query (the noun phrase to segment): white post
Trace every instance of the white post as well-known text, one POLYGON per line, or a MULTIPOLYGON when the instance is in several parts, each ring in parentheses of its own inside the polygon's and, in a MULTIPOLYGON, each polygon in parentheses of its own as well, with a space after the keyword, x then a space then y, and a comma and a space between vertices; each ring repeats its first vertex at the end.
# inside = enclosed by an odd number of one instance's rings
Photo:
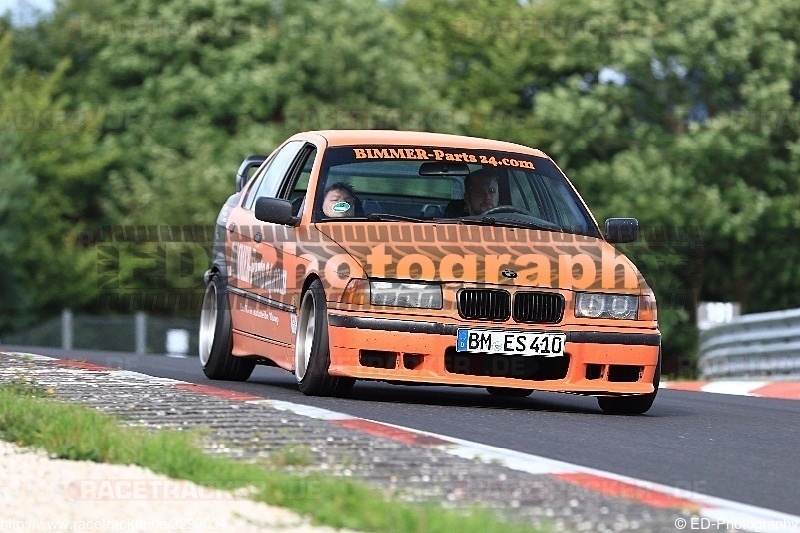
POLYGON ((73 350, 73 315, 70 309, 64 309, 62 312, 61 329, 62 345, 62 349, 67 350, 73 350))
POLYGON ((146 351, 147 323, 147 317, 145 313, 140 311, 135 314, 135 346, 136 354, 140 355, 144 355, 146 351))

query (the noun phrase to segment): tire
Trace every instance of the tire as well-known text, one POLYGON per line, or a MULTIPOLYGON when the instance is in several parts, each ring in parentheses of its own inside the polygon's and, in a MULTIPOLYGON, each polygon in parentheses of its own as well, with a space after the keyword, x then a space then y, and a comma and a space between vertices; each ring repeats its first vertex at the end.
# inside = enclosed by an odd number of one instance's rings
POLYGON ((323 288, 320 280, 314 280, 303 295, 299 311, 297 333, 295 345, 295 374, 299 388, 305 395, 314 396, 341 396, 347 394, 352 388, 356 380, 352 378, 338 377, 331 376, 328 372, 330 365, 330 358, 328 334, 327 307, 323 288))
POLYGON ((232 325, 227 292, 223 284, 220 276, 215 274, 211 278, 207 285, 203 300, 201 313, 199 339, 199 350, 200 362, 204 373, 208 378, 217 380, 246 381, 250 376, 256 364, 255 360, 232 355, 232 325))
POLYGON ((659 388, 661 371, 661 350, 659 346, 659 355, 653 382, 654 388, 654 392, 646 394, 627 396, 613 396, 597 397, 598 404, 602 411, 607 414, 622 415, 637 415, 646 413, 652 406, 656 397, 659 388))
POLYGON ((533 391, 529 389, 522 389, 499 387, 487 387, 486 389, 490 395, 500 397, 525 397, 530 396, 533 391))

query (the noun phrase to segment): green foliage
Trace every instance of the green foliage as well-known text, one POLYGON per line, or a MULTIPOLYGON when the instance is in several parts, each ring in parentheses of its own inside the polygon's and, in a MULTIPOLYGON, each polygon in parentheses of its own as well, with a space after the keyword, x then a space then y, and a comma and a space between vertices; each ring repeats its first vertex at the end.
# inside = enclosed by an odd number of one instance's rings
POLYGON ((51 73, 44 75, 11 63, 12 34, 8 33, 0 37, 0 137, 0 262, 4 266, 4 290, 0 305, 0 331, 23 326, 52 309, 87 302, 91 295, 90 272, 94 265, 92 254, 80 246, 77 237, 84 226, 100 218, 97 201, 104 188, 102 171, 114 154, 99 139, 97 121, 83 104, 71 104, 69 96, 60 93, 59 85, 68 67, 68 60, 59 62, 51 73))
POLYGON ((308 466, 314 463, 314 455, 311 449, 304 445, 289 445, 271 454, 269 458, 269 464, 279 467, 308 466))
MULTIPOLYGON (((627 77, 624 85, 589 83, 575 76, 537 98, 535 109, 550 137, 541 141, 560 160, 600 219, 614 215, 634 215, 647 227, 679 228, 669 242, 648 243, 631 254, 645 271, 659 298, 667 354, 691 352, 695 300, 740 300, 746 312, 800 306, 798 269, 798 220, 795 214, 800 206, 796 149, 800 125, 798 53, 793 34, 800 12, 791 2, 741 4, 719 1, 702 5, 686 1, 661 5, 655 2, 633 3, 592 2, 600 14, 613 20, 650 25, 655 38, 598 39, 594 73, 607 65, 627 77), (655 271, 649 263, 663 253, 663 260, 655 271)), ((579 38, 565 48, 583 46, 579 38)))
MULTIPOLYGON (((279 6, 266 2, 243 3, 228 1, 202 7, 178 1, 156 4, 130 2, 119 7, 118 20, 185 21, 174 40, 162 37, 156 29, 141 39, 131 39, 84 24, 85 33, 103 42, 85 78, 86 87, 82 97, 107 108, 117 127, 105 135, 127 155, 108 174, 109 195, 100 200, 104 212, 118 224, 209 225, 232 189, 234 171, 244 156, 255 153, 269 154, 283 139, 299 130, 332 128, 379 123, 390 128, 402 126, 403 114, 414 105, 429 112, 441 109, 433 83, 435 72, 412 61, 415 41, 399 39, 400 27, 386 7, 368 0, 343 0, 335 2, 294 2, 279 6), (245 21, 239 35, 229 38, 222 27, 228 20, 245 21), (199 20, 211 25, 205 33, 199 20)), ((173 252, 191 257, 193 265, 191 281, 168 268, 166 289, 189 288, 200 283, 210 245, 175 244, 173 252)), ((126 286, 147 290, 149 280, 132 276, 126 286)), ((127 262, 120 279, 137 269, 136 261, 127 262)))
POLYGON ((98 54, 87 79, 89 89, 86 96, 108 106, 110 116, 121 117, 120 130, 109 133, 132 157, 109 176, 115 192, 106 202, 106 210, 122 223, 154 219, 163 224, 207 224, 232 190, 233 172, 243 157, 252 153, 270 153, 283 139, 299 130, 336 128, 353 113, 387 119, 389 128, 400 126, 391 119, 414 105, 427 110, 439 110, 432 69, 420 69, 410 60, 415 42, 399 39, 400 29, 387 8, 368 0, 341 0, 334 2, 294 2, 278 7, 267 2, 218 2, 203 8, 176 1, 154 5, 129 2, 119 15, 136 21, 149 19, 187 21, 176 39, 159 38, 155 30, 147 39, 124 39, 112 33, 98 54), (220 24, 231 19, 248 22, 239 38, 226 38, 220 24), (192 20, 208 20, 212 25, 205 39, 192 20))

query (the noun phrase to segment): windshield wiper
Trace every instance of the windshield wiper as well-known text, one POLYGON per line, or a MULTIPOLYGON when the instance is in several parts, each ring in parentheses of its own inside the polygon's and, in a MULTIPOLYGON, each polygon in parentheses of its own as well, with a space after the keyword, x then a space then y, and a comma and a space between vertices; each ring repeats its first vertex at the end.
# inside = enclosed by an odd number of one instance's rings
POLYGON ((372 213, 365 216, 366 220, 371 221, 396 221, 419 222, 426 222, 425 220, 417 218, 387 213, 372 213))
POLYGON ((563 231, 560 227, 553 223, 545 221, 539 222, 533 221, 529 222, 515 221, 505 219, 501 219, 491 216, 486 216, 479 218, 462 218, 453 220, 452 222, 461 224, 470 225, 503 226, 530 229, 540 229, 550 231, 563 231))

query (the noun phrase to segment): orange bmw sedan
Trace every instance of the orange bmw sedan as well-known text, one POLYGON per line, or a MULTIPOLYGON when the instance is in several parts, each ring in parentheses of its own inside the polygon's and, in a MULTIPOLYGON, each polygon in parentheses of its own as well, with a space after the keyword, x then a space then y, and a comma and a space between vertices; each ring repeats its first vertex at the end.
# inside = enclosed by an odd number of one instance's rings
POLYGON ((201 315, 199 354, 204 373, 211 379, 247 380, 256 364, 269 364, 294 372, 301 392, 311 395, 345 395, 358 380, 485 387, 494 396, 526 396, 535 390, 594 395, 604 413, 639 414, 650 409, 659 387, 661 342, 654 295, 635 266, 612 245, 638 239, 638 222, 632 218, 608 218, 602 231, 574 187, 552 159, 539 150, 505 142, 433 133, 388 131, 318 131, 295 134, 267 157, 251 156, 240 165, 235 193, 226 202, 217 218, 212 266, 205 274, 206 289, 201 315))

